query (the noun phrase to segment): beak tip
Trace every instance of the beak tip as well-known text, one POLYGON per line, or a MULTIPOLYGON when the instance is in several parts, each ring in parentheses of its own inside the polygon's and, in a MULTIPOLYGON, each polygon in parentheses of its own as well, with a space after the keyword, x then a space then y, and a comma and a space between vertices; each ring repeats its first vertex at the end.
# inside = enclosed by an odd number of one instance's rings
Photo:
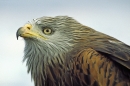
POLYGON ((16 35, 17 41, 18 39, 18 38, 21 34, 21 27, 17 30, 16 35))
POLYGON ((20 34, 19 34, 17 30, 16 37, 18 41, 18 38, 20 34))
POLYGON ((18 37, 20 36, 16 35, 17 41, 18 39, 18 37))

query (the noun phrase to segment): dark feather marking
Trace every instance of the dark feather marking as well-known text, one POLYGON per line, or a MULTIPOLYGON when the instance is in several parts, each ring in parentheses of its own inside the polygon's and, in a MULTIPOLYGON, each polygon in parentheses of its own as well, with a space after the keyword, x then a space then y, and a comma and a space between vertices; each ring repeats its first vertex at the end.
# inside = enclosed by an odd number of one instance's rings
POLYGON ((53 80, 57 79, 56 78, 56 74, 55 76, 54 71, 52 67, 50 65, 49 68, 52 75, 53 80))
POLYGON ((110 80, 107 81, 107 86, 111 85, 110 84, 110 80))
POLYGON ((101 56, 101 60, 105 57, 101 56))
POLYGON ((123 60, 126 59, 125 61, 128 61, 129 59, 125 57, 127 57, 126 54, 118 51, 119 52, 114 52, 116 56, 117 55, 121 57, 120 58, 118 58, 122 60, 123 58, 123 60))
POLYGON ((62 72, 63 71, 59 70, 59 75, 62 76, 62 72))
POLYGON ((60 56, 58 57, 61 62, 62 65, 64 63, 62 59, 64 57, 60 56))
POLYGON ((79 69, 81 73, 83 73, 83 69, 81 68, 79 69))
POLYGON ((92 53, 91 51, 87 54, 91 53, 90 57, 89 58, 91 59, 93 57, 94 51, 92 53))
POLYGON ((58 64, 61 69, 63 69, 63 65, 60 63, 59 58, 61 57, 57 58, 59 57, 56 58, 59 64, 58 64))
POLYGON ((104 70, 105 73, 103 74, 105 74, 104 77, 104 78, 108 78, 106 77, 107 71, 108 62, 107 64, 106 62, 106 66, 104 70))
POLYGON ((80 65, 76 65, 76 69, 80 70, 79 69, 82 67, 80 65))
POLYGON ((116 86, 117 83, 114 81, 113 86, 116 86))
POLYGON ((99 86, 98 82, 96 80, 93 85, 94 86, 99 86))
POLYGON ((90 65, 88 63, 88 67, 87 72, 90 76, 90 70, 89 72, 90 68, 90 65))
POLYGON ((58 58, 57 56, 56 58, 58 62, 59 64, 60 62, 58 58))
POLYGON ((84 79, 86 80, 87 85, 90 85, 91 84, 90 75, 84 75, 84 79))
POLYGON ((101 68, 103 67, 104 63, 103 61, 102 63, 99 67, 99 73, 101 73, 101 68))
POLYGON ((83 63, 83 58, 82 56, 81 63, 82 65, 83 63))
POLYGON ((59 64, 59 66, 62 70, 63 69, 63 65, 61 64, 59 64))
POLYGON ((74 86, 78 85, 76 86, 80 85, 80 81, 78 77, 75 77, 75 83, 76 85, 74 86))
POLYGON ((56 67, 56 66, 52 59, 51 60, 52 66, 55 67, 56 67))

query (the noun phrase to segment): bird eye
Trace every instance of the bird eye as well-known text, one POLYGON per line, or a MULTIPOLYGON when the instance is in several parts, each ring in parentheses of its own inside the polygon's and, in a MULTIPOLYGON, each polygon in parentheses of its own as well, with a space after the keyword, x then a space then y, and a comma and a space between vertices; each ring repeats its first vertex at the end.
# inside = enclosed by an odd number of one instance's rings
POLYGON ((46 28, 43 30, 44 34, 48 35, 52 33, 52 30, 50 28, 46 28))

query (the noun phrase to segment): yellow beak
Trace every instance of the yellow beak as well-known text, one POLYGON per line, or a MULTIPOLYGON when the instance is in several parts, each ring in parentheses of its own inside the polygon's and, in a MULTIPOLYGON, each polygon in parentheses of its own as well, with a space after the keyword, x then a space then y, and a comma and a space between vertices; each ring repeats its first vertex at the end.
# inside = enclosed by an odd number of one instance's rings
POLYGON ((29 38, 35 37, 39 37, 45 40, 46 38, 43 36, 31 30, 32 29, 32 25, 30 24, 25 24, 24 26, 19 28, 16 33, 17 40, 19 36, 23 37, 24 38, 28 38, 31 37, 29 38))

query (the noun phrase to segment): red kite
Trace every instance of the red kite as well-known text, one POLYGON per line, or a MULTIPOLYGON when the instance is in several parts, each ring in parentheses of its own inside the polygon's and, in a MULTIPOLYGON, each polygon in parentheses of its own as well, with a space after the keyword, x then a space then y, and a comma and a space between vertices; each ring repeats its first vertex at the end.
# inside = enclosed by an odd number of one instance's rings
POLYGON ((24 61, 25 59, 27 62, 28 72, 30 72, 31 76, 35 83, 35 86, 130 86, 130 46, 129 46, 122 42, 112 37, 97 31, 87 26, 81 24, 74 19, 70 17, 64 16, 58 16, 54 17, 42 17, 32 21, 26 24, 22 27, 18 29, 17 34, 16 32, 17 38, 20 36, 25 40, 24 61))

